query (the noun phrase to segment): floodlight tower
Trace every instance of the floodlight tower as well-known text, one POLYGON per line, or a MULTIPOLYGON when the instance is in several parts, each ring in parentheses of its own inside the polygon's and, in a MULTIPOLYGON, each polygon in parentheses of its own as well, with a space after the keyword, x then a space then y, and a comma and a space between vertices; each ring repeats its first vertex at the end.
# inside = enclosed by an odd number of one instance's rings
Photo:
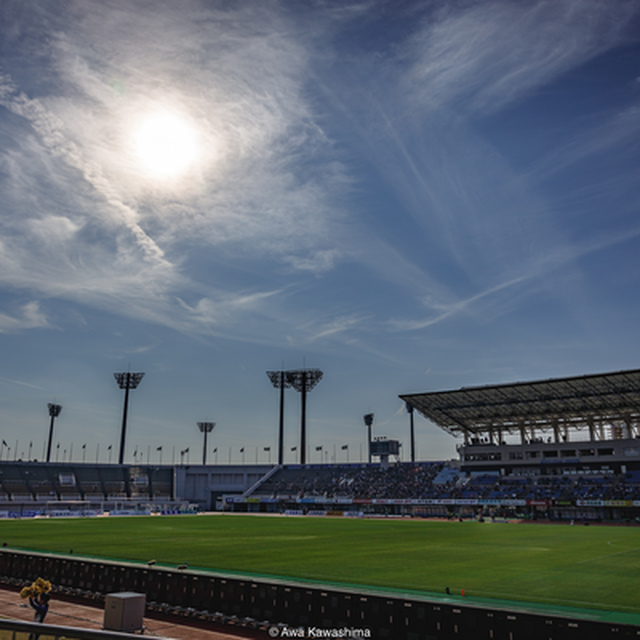
POLYGON ((310 391, 319 383, 324 373, 318 369, 303 369, 299 370, 286 371, 286 378, 290 386, 301 393, 301 431, 300 454, 300 464, 306 464, 306 393, 310 391))
POLYGON ((405 406, 406 406, 406 410, 409 414, 410 418, 410 434, 411 456, 411 462, 414 463, 415 461, 415 444, 414 421, 414 407, 407 402, 405 406))
POLYGON ((125 373, 114 373, 114 376, 119 387, 120 388, 125 390, 125 394, 122 425, 119 458, 119 464, 122 465, 123 461, 125 446, 125 440, 127 421, 129 390, 132 389, 136 389, 145 374, 144 372, 133 373, 127 372, 125 373))
POLYGON ((368 462, 371 463, 372 461, 371 445, 372 439, 372 427, 374 416, 373 412, 368 414, 364 415, 364 423, 368 430, 368 462))
POLYGON ((50 422, 48 444, 47 449, 46 462, 49 463, 50 459, 54 425, 55 418, 61 413, 62 406, 57 404, 52 403, 48 403, 48 409, 50 418, 50 422))
POLYGON ((267 371, 266 373, 274 387, 280 389, 280 403, 278 449, 278 465, 283 465, 284 418, 284 392, 285 388, 289 388, 292 385, 288 379, 285 371, 267 371))
POLYGON ((199 429, 204 435, 203 457, 203 461, 202 463, 204 467, 206 464, 207 440, 207 436, 214 428, 216 424, 215 422, 198 422, 197 425, 199 429))

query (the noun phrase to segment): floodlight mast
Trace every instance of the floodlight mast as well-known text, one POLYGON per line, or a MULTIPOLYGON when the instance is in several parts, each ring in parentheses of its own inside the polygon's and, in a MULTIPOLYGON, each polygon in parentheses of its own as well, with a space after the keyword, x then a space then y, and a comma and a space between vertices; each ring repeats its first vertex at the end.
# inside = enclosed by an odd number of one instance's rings
POLYGON ((121 435, 119 455, 119 464, 122 465, 123 461, 125 446, 125 441, 127 421, 129 390, 132 389, 136 389, 145 374, 144 372, 132 373, 126 372, 124 373, 114 373, 114 376, 120 389, 125 389, 125 394, 121 435))
POLYGON ((372 437, 372 427, 374 416, 373 412, 368 414, 364 415, 364 423, 368 430, 368 462, 371 463, 372 461, 371 445, 372 437))
POLYGON ((51 418, 50 422, 48 444, 47 449, 46 462, 49 463, 50 461, 51 449, 53 437, 54 421, 56 417, 61 413, 62 406, 57 404, 52 403, 48 403, 48 409, 50 418, 51 418))
POLYGON ((280 389, 279 425, 278 448, 278 465, 283 465, 284 420, 284 392, 285 388, 289 388, 291 385, 288 380, 285 371, 267 371, 266 373, 274 387, 280 389))
POLYGON ((319 383, 323 376, 323 372, 318 369, 304 369, 300 370, 286 371, 286 379, 293 388, 301 393, 301 421, 300 464, 306 464, 306 394, 314 388, 319 383))
POLYGON ((203 461, 202 463, 204 467, 206 464, 207 442, 207 436, 214 428, 216 424, 215 422, 198 422, 197 425, 199 429, 204 435, 203 456, 203 461))

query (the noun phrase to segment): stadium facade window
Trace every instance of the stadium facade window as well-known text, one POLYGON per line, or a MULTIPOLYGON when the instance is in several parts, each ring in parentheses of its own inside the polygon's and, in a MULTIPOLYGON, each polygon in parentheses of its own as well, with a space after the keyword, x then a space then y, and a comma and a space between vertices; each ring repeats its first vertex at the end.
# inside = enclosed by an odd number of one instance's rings
POLYGON ((614 449, 612 448, 599 448, 598 451, 598 455, 601 456, 609 456, 614 455, 614 449))

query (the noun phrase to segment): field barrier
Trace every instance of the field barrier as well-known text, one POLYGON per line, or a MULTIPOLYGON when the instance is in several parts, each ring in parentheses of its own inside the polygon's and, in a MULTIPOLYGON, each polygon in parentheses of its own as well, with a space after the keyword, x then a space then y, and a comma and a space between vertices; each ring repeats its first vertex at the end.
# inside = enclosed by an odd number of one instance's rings
POLYGON ((21 551, 2 548, 0 552, 0 582, 17 587, 29 584, 38 577, 50 580, 59 594, 102 601, 106 594, 129 591, 146 594, 147 610, 188 617, 204 624, 208 621, 240 624, 264 631, 266 637, 294 637, 387 638, 395 640, 460 640, 468 638, 494 640, 620 640, 627 638, 640 639, 640 625, 611 622, 613 614, 606 620, 600 619, 593 612, 592 619, 573 618, 557 614, 485 607, 464 602, 465 598, 430 599, 412 595, 350 589, 345 587, 198 571, 171 569, 166 567, 106 561, 21 551))

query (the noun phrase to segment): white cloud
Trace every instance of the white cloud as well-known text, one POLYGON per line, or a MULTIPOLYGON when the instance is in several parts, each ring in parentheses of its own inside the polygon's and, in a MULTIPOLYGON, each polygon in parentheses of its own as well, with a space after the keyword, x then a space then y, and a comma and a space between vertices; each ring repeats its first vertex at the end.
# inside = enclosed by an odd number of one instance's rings
POLYGON ((4 161, 15 177, 4 225, 12 240, 3 242, 0 253, 2 282, 175 327, 210 329, 211 318, 245 308, 230 297, 194 314, 173 301, 185 289, 208 298, 210 276, 193 266, 213 248, 228 261, 269 256, 302 273, 318 273, 332 269, 340 253, 325 248, 336 209, 335 200, 345 185, 341 165, 333 159, 329 142, 315 120, 306 92, 309 45, 277 5, 253 4, 224 9, 193 3, 186 9, 169 1, 151 11, 126 2, 88 3, 65 9, 65 25, 50 29, 59 9, 47 4, 29 18, 29 34, 44 66, 39 72, 55 77, 55 92, 34 91, 36 76, 24 77, 19 66, 0 75, 0 104, 12 113, 18 126, 8 127, 4 161), (184 117, 199 135, 202 162, 178 181, 153 182, 135 162, 131 141, 136 125, 157 108, 169 108, 184 117))
POLYGON ((39 302, 33 301, 22 306, 18 315, 10 315, 6 313, 0 312, 0 333, 11 333, 28 329, 41 328, 47 328, 50 326, 45 314, 41 312, 39 302))
POLYGON ((437 109, 452 103, 456 106, 470 105, 472 111, 493 111, 551 81, 569 70, 620 42, 634 17, 638 15, 638 6, 633 3, 610 0, 591 0, 580 2, 569 0, 538 0, 534 2, 518 3, 505 0, 498 0, 462 7, 449 3, 437 14, 430 14, 408 48, 408 57, 414 61, 405 89, 417 93, 422 104, 437 109))

